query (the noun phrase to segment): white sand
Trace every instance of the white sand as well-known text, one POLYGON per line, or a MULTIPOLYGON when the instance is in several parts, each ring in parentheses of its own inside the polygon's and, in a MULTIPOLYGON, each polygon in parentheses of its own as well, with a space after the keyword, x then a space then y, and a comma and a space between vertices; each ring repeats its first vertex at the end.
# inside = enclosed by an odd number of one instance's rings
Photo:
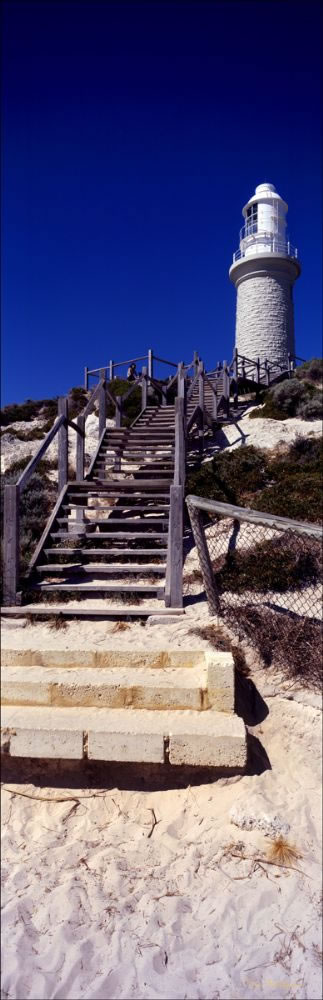
MULTIPOLYGON (((320 437, 322 433, 322 423, 321 419, 306 421, 300 418, 289 418, 284 421, 265 418, 250 419, 250 415, 256 407, 250 407, 246 414, 236 422, 223 427, 217 434, 215 451, 225 449, 232 450, 245 444, 265 449, 287 448, 299 437, 320 437)), ((258 412, 261 413, 261 407, 257 407, 258 412)))
MULTIPOLYGON (((303 692, 271 671, 255 669, 252 678, 265 703, 248 732, 259 741, 254 750, 254 762, 269 758, 271 768, 262 773, 181 787, 142 786, 141 775, 120 784, 120 775, 106 768, 95 788, 75 786, 68 776, 60 787, 45 783, 39 788, 30 779, 30 763, 26 762, 24 774, 10 773, 4 787, 52 798, 68 795, 102 795, 85 800, 54 803, 13 796, 3 789, 3 998, 56 998, 180 998, 208 1000, 215 998, 316 998, 321 996, 319 951, 320 947, 319 892, 320 838, 320 714, 316 696, 303 692), (299 871, 273 866, 259 859, 266 858, 272 841, 259 829, 241 830, 230 821, 229 811, 235 804, 260 821, 274 817, 290 826, 288 838, 302 856, 288 862, 299 871), (150 837, 154 809, 157 823, 150 837), (105 774, 111 786, 104 792, 105 774)), ((188 631, 193 625, 211 622, 204 603, 191 607, 185 617, 174 624, 151 627, 133 623, 121 632, 111 623, 72 622, 61 632, 52 631, 46 624, 3 629, 3 645, 31 648, 101 647, 202 647, 203 642, 188 631)))
POLYGON ((319 770, 320 726, 318 709, 282 698, 262 672, 253 679, 264 692, 269 715, 250 731, 266 749, 272 769, 262 773, 179 788, 144 790, 110 788, 102 793, 102 779, 98 788, 38 787, 26 779, 19 785, 12 774, 4 787, 52 798, 80 793, 90 798, 59 803, 34 801, 3 791, 3 998, 81 998, 200 998, 320 998, 320 909, 320 823, 319 770), (290 825, 289 839, 303 856, 288 861, 297 871, 256 860, 267 857, 271 841, 260 830, 241 830, 230 822, 229 811, 235 803, 257 817, 277 815, 290 825), (158 821, 151 836, 153 811, 158 821))
MULTIPOLYGON (((34 456, 40 446, 41 442, 45 435, 41 435, 40 440, 26 441, 20 441, 12 432, 6 433, 1 437, 1 472, 4 473, 14 461, 17 461, 29 455, 34 456)), ((94 412, 89 415, 86 421, 86 428, 85 451, 86 461, 88 464, 98 444, 98 415, 94 412)), ((41 427, 44 421, 38 418, 29 422, 21 421, 12 424, 10 427, 18 431, 29 432, 34 429, 41 427)), ((75 468, 76 454, 76 433, 71 428, 69 431, 69 464, 75 468)), ((57 461, 58 438, 57 434, 44 456, 44 459, 50 461, 57 461)), ((107 427, 114 426, 114 420, 107 419, 107 427)))

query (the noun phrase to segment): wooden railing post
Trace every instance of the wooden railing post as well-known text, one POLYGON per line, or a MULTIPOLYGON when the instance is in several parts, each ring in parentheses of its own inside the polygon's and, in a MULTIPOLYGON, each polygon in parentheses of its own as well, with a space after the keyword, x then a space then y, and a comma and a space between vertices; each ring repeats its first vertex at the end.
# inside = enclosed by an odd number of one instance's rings
POLYGON ((113 360, 110 360, 109 363, 109 381, 111 381, 113 380, 114 370, 114 364, 113 360))
POLYGON ((199 438, 199 450, 201 454, 203 452, 204 444, 204 365, 202 361, 200 361, 198 367, 198 383, 199 401, 200 415, 199 430, 198 434, 199 438))
POLYGON ((268 360, 266 359, 265 363, 266 375, 266 382, 267 386, 270 386, 270 372, 268 360))
POLYGON ((256 401, 260 400, 259 399, 260 385, 260 359, 258 356, 256 363, 256 401))
POLYGON ((116 399, 115 418, 115 426, 116 428, 120 428, 122 423, 122 397, 120 396, 116 396, 115 399, 116 399))
POLYGON ((185 439, 184 416, 184 399, 181 397, 177 397, 175 401, 175 450, 174 473, 174 484, 184 486, 185 482, 185 439))
POLYGON ((165 590, 165 606, 173 608, 183 606, 183 585, 182 581, 183 569, 183 486, 179 485, 172 485, 170 488, 170 504, 168 538, 168 549, 166 575, 165 590))
POLYGON ((149 348, 148 353, 148 379, 153 378, 153 350, 149 348))
POLYGON ((147 406, 147 367, 143 365, 142 370, 141 393, 141 407, 143 411, 147 406))
POLYGON ((165 385, 161 385, 161 389, 162 395, 161 404, 164 408, 167 404, 167 386, 165 385))
POLYGON ((106 426, 106 421, 107 403, 105 387, 105 369, 101 369, 99 374, 100 376, 100 380, 103 380, 103 384, 100 389, 99 398, 99 430, 98 435, 100 440, 104 430, 106 426))
POLYGON ((227 360, 223 360, 223 391, 225 402, 225 406, 226 416, 229 417, 230 415, 230 380, 228 372, 227 360))
POLYGON ((188 508, 194 539, 198 551, 198 555, 202 572, 204 585, 210 612, 213 615, 217 615, 220 607, 219 596, 216 585, 214 573, 210 558, 204 531, 202 511, 190 504, 189 497, 186 502, 188 508))
POLYGON ((85 390, 88 390, 88 369, 87 365, 84 369, 84 386, 85 390))
POLYGON ((17 594, 19 578, 19 486, 15 485, 6 485, 4 488, 4 543, 3 566, 3 600, 5 606, 16 605, 17 601, 17 594))
POLYGON ((194 376, 196 376, 198 372, 199 359, 199 355, 198 352, 194 351, 193 359, 194 371, 194 376))
POLYGON ((64 415, 66 423, 62 424, 58 432, 58 494, 59 494, 68 481, 68 410, 68 397, 58 397, 58 416, 64 415))
POLYGON ((76 481, 84 481, 84 472, 85 450, 85 420, 83 416, 79 415, 76 422, 79 429, 79 431, 76 435, 76 481))
POLYGON ((234 391, 233 404, 234 410, 238 410, 238 351, 236 347, 234 353, 233 365, 234 375, 234 391))
POLYGON ((180 362, 177 367, 177 395, 178 397, 182 395, 181 388, 182 382, 183 362, 180 362))

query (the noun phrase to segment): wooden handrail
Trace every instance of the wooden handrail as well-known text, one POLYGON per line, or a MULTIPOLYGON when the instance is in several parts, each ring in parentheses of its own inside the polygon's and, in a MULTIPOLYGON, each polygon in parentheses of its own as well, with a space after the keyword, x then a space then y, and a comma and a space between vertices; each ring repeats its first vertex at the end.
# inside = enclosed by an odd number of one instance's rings
POLYGON ((53 439, 62 425, 66 424, 66 418, 62 415, 57 417, 52 427, 41 444, 35 455, 33 456, 17 481, 16 485, 19 487, 20 493, 24 490, 29 480, 33 474, 40 460, 47 450, 53 439))
POLYGON ((134 379, 129 389, 122 397, 123 402, 125 402, 130 396, 136 387, 137 387, 141 384, 142 380, 142 376, 141 375, 134 379))
POLYGON ((248 507, 244 508, 222 502, 214 501, 192 495, 188 495, 186 498, 187 507, 191 506, 208 512, 263 526, 269 528, 275 528, 279 530, 293 530, 299 533, 310 535, 321 540, 322 529, 320 525, 297 521, 284 517, 258 511, 248 507))

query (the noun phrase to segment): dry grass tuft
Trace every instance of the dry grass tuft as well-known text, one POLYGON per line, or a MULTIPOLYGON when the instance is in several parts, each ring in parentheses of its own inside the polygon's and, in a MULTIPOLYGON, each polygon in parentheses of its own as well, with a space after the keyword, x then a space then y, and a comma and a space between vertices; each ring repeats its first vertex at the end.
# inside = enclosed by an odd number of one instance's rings
POLYGON ((50 630, 63 630, 67 628, 67 622, 65 617, 61 613, 57 615, 54 615, 47 620, 47 625, 50 630))
POLYGON ((112 633, 114 633, 127 630, 130 627, 128 623, 121 621, 117 621, 111 630, 112 633))
POLYGON ((282 836, 280 836, 270 844, 267 856, 270 861, 279 865, 288 865, 297 859, 301 858, 302 856, 301 852, 293 845, 289 843, 289 841, 282 836))
POLYGON ((250 605, 231 607, 224 612, 230 627, 236 630, 240 638, 245 637, 259 652, 265 666, 273 666, 282 670, 286 676, 292 680, 296 680, 305 687, 316 690, 321 690, 322 668, 322 627, 320 623, 309 619, 298 619, 293 616, 285 615, 265 608, 261 608, 250 605))

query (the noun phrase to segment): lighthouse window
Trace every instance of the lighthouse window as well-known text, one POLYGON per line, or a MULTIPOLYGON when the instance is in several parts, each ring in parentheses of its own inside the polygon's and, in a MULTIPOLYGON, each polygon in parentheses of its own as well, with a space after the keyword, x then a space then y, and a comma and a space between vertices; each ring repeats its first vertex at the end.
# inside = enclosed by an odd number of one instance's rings
POLYGON ((257 217, 258 204, 254 204, 248 208, 247 211, 246 230, 246 234, 249 235, 257 232, 257 217))

